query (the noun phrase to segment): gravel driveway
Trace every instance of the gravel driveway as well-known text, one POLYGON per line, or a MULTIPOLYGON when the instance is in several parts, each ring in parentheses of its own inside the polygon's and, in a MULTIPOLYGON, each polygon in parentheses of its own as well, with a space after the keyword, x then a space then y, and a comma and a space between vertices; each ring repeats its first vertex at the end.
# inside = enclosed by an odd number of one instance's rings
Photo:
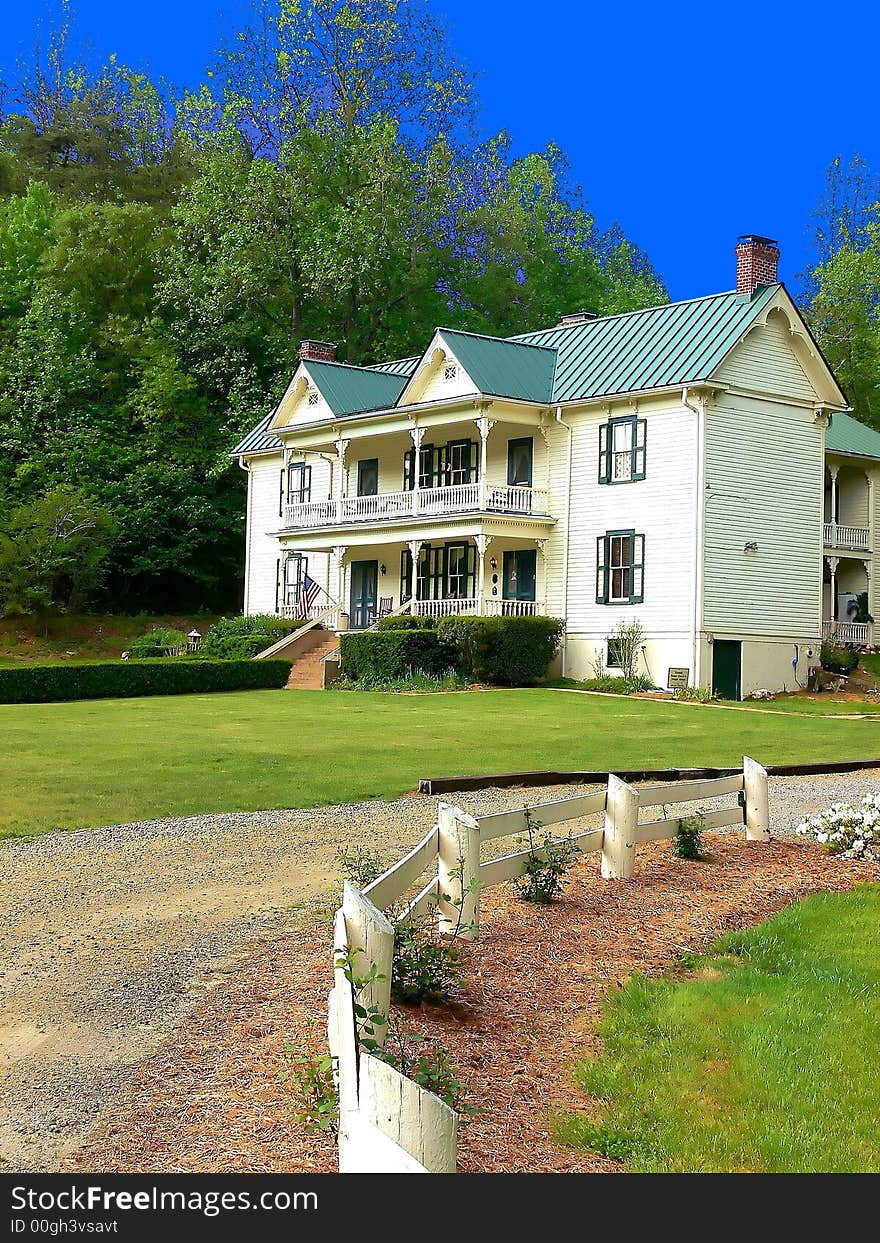
MULTIPOLYGON (((200 816, 49 835, 0 845, 0 1000, 0 1157, 5 1169, 52 1170, 75 1148, 104 1111, 126 1096, 132 1066, 180 1025, 205 990, 218 987, 261 945, 292 934, 303 906, 329 899, 338 886, 337 849, 361 843, 395 858, 435 821, 437 799, 415 796, 388 803, 378 801, 317 809, 200 816)), ((850 773, 835 777, 774 778, 770 792, 774 834, 788 833, 805 813, 880 788, 880 773, 850 773)), ((591 787, 566 786, 527 790, 488 790, 449 796, 468 811, 481 813, 584 792, 591 787)))

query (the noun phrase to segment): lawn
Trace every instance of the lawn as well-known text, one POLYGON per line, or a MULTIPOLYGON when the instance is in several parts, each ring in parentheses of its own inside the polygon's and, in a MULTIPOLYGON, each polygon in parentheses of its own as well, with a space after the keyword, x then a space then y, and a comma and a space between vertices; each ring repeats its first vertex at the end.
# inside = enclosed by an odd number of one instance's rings
POLYGON ((584 1089, 602 1102, 597 1116, 568 1115, 557 1122, 561 1139, 620 1159, 628 1170, 643 1172, 876 1172, 880 1166, 880 1087, 875 1054, 880 1044, 880 971, 876 951, 876 931, 880 917, 880 885, 867 885, 847 894, 822 895, 797 902, 760 926, 723 936, 709 956, 694 959, 687 980, 634 978, 609 1001, 601 1030, 606 1050, 598 1060, 582 1063, 577 1074, 584 1089))
POLYGON ((0 705, 4 757, 0 780, 0 836, 206 812, 292 807, 400 795, 415 788, 420 777, 529 770, 738 764, 744 752, 768 763, 870 757, 880 752, 880 736, 876 722, 733 711, 538 689, 415 695, 349 692, 269 691, 28 705, 0 705))
POLYGON ((66 661, 86 662, 118 659, 134 638, 158 627, 170 627, 187 633, 195 626, 203 635, 216 618, 208 615, 160 616, 142 614, 132 616, 71 614, 50 617, 42 621, 32 617, 0 618, 0 667, 16 667, 24 664, 66 661))

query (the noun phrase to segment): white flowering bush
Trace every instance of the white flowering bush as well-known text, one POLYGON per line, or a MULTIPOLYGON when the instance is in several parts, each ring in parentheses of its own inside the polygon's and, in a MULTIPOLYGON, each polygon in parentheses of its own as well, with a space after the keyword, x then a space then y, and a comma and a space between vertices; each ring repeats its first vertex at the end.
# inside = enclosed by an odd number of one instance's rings
POLYGON ((858 808, 843 802, 835 803, 827 810, 806 819, 794 829, 798 835, 811 838, 832 853, 846 858, 861 859, 870 862, 880 862, 880 793, 864 795, 858 808))

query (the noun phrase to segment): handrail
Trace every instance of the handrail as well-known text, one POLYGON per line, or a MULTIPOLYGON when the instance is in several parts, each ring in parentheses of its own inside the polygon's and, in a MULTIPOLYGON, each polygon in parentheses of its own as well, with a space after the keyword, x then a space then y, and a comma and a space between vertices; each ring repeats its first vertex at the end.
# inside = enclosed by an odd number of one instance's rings
POLYGON ((253 659, 268 659, 277 651, 284 647, 294 639, 302 636, 318 626, 330 616, 338 611, 338 604, 334 603, 321 610, 310 620, 305 625, 293 629, 289 634, 266 649, 257 654, 253 659))

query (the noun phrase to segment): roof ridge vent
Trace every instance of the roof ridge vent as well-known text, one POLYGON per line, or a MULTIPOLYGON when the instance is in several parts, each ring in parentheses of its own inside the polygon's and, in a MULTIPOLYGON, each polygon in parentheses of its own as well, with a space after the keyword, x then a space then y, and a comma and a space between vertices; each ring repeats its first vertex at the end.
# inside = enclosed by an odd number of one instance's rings
POLYGON ((599 317, 595 312, 584 310, 562 314, 556 327, 566 327, 591 321, 599 317))

